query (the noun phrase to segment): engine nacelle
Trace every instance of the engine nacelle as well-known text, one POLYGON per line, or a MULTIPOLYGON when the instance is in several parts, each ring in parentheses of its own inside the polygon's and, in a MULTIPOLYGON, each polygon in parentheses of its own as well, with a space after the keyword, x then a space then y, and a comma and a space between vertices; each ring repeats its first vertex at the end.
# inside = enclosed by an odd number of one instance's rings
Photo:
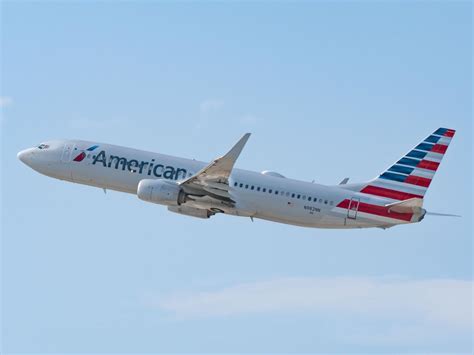
POLYGON ((176 206, 181 204, 186 201, 186 195, 180 186, 173 182, 162 179, 144 179, 139 182, 137 190, 137 196, 142 200, 149 202, 170 206, 176 206))
POLYGON ((170 211, 176 213, 194 217, 206 219, 210 217, 213 213, 205 209, 201 209, 192 207, 184 206, 169 206, 168 209, 170 211))

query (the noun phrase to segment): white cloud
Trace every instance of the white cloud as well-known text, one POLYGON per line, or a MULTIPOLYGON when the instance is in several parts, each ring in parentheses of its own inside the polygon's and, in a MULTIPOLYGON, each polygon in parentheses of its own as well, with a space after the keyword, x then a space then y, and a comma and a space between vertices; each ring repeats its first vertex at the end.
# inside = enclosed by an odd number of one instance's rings
POLYGON ((179 318, 210 317, 221 317, 257 313, 284 312, 296 312, 300 311, 331 315, 355 315, 373 319, 385 318, 391 320, 414 320, 468 331, 471 327, 472 301, 472 281, 442 279, 436 280, 406 280, 402 279, 342 277, 340 278, 289 278, 267 281, 241 284, 215 291, 194 293, 160 299, 155 305, 179 318))
POLYGON ((4 108, 13 104, 13 99, 11 97, 5 96, 0 96, 0 108, 4 108))

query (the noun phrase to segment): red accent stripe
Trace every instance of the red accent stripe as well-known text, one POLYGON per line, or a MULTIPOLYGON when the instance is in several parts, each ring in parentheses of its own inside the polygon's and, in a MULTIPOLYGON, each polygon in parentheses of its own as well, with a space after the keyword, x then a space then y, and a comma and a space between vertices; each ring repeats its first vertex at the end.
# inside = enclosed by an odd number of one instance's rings
POLYGON ((80 154, 73 159, 73 161, 80 162, 85 158, 86 154, 83 152, 80 153, 80 154))
POLYGON ((344 208, 348 208, 349 202, 349 201, 350 200, 346 199, 342 201, 335 207, 344 208))
MULTIPOLYGON (((407 221, 411 221, 413 214, 411 213, 405 213, 389 212, 387 207, 383 206, 374 205, 360 202, 359 204, 358 211, 366 213, 395 219, 407 221)), ((351 200, 347 199, 339 203, 337 207, 344 208, 348 208, 351 200)))
POLYGON ((417 168, 421 168, 431 170, 436 171, 440 163, 431 161, 423 160, 417 165, 417 168))
POLYGON ((445 132, 444 136, 449 137, 453 137, 455 133, 455 130, 451 130, 449 129, 445 132))
POLYGON ((447 145, 436 144, 432 147, 431 152, 432 152, 444 154, 446 151, 448 147, 447 145))
POLYGON ((429 187, 431 180, 426 178, 413 175, 411 175, 407 177, 404 182, 410 184, 427 187, 429 187))
POLYGON ((393 190, 375 186, 366 186, 365 188, 360 191, 363 193, 384 197, 385 197, 398 200, 404 200, 412 198, 423 198, 423 196, 400 191, 393 190))

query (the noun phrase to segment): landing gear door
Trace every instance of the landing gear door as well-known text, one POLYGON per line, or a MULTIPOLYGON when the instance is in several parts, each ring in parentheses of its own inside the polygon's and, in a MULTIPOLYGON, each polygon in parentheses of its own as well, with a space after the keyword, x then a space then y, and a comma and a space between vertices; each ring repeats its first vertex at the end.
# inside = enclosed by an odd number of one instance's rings
POLYGON ((61 158, 61 162, 64 163, 69 163, 71 160, 72 153, 74 146, 74 144, 68 143, 67 142, 64 146, 61 158))
POLYGON ((350 201, 348 208, 347 217, 347 218, 352 219, 356 219, 359 206, 360 200, 359 198, 352 198, 350 201))

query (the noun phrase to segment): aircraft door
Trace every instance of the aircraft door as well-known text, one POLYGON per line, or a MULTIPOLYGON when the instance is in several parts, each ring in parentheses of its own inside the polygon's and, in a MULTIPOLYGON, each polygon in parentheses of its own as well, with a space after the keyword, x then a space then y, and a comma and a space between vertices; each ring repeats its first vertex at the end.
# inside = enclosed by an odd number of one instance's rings
POLYGON ((347 218, 352 219, 356 219, 357 215, 358 207, 359 207, 360 199, 358 198, 352 198, 350 201, 348 208, 347 217, 347 218))
POLYGON ((64 147, 61 158, 61 162, 64 163, 68 163, 71 161, 71 157, 74 146, 74 144, 68 143, 67 142, 64 146, 64 147))

